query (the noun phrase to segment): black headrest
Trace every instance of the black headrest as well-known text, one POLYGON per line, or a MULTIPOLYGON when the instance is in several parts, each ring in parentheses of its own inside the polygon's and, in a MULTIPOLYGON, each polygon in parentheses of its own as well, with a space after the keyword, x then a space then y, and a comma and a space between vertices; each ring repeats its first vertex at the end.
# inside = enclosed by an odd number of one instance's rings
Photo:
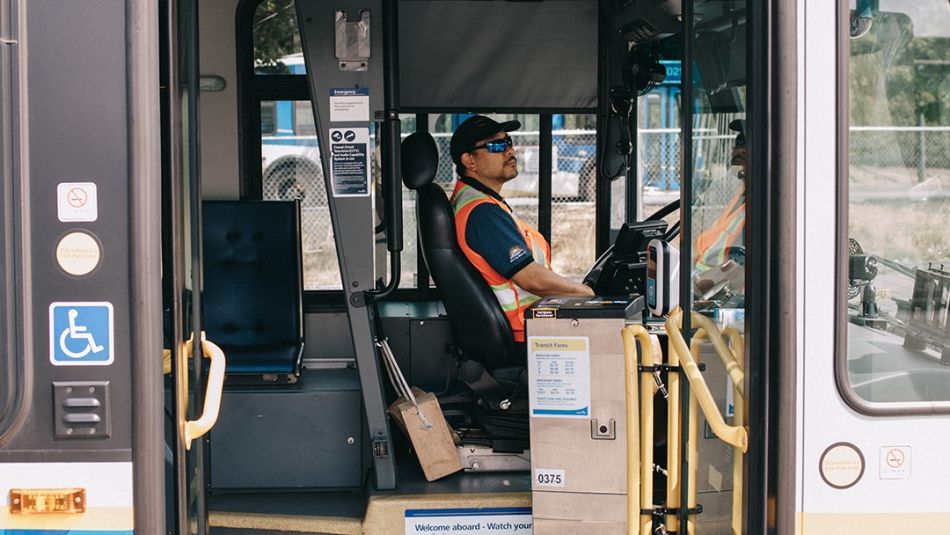
POLYGON ((439 162, 439 155, 435 141, 428 132, 415 132, 407 137, 402 143, 401 155, 402 178, 406 187, 411 190, 416 190, 432 182, 436 175, 439 162))

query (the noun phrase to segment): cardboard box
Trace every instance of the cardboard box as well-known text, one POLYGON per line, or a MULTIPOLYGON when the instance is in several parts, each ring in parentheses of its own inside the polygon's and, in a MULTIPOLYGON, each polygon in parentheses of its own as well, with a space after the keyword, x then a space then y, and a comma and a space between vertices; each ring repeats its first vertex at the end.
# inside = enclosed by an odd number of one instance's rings
POLYGON ((418 406, 418 411, 411 401, 402 396, 389 406, 388 411, 397 424, 410 439, 427 480, 432 481, 461 470, 462 466, 452 433, 443 415, 436 395, 412 387, 418 406))

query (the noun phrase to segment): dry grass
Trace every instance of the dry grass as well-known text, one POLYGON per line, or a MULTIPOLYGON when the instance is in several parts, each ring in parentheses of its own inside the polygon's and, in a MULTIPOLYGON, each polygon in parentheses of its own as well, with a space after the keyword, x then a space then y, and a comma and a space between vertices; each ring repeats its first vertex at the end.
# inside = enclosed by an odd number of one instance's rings
POLYGON ((929 261, 938 262, 950 260, 950 198, 917 201, 852 203, 850 208, 849 235, 857 240, 864 250, 893 260, 911 265, 918 265, 929 261))
POLYGON ((595 259, 595 211, 592 203, 565 203, 554 205, 552 213, 552 267, 555 272, 569 278, 580 281, 595 259))

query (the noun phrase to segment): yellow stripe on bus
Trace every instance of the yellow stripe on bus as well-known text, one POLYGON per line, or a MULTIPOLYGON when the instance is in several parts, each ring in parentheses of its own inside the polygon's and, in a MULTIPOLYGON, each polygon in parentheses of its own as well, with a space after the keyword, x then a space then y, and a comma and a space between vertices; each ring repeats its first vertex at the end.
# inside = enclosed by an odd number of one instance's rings
POLYGON ((799 535, 891 535, 903 533, 950 533, 950 512, 945 513, 799 513, 798 523, 799 535))
POLYGON ((74 514, 48 514, 14 515, 10 513, 8 507, 0 508, 0 530, 24 530, 28 529, 41 530, 132 530, 134 526, 133 509, 129 507, 88 507, 84 513, 74 514))

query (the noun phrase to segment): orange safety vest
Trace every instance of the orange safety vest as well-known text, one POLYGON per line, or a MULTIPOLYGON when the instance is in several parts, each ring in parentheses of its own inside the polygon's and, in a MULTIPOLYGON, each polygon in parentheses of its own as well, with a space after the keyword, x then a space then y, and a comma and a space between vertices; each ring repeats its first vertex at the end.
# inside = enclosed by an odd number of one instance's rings
POLYGON ((709 268, 720 266, 726 262, 728 249, 733 246, 742 235, 744 230, 745 212, 744 188, 740 188, 721 215, 716 220, 711 227, 700 234, 695 241, 695 247, 696 253, 695 258, 697 267, 703 266, 709 268))
POLYGON ((524 311, 533 303, 539 299, 539 297, 519 287, 511 280, 505 278, 492 268, 482 256, 468 246, 465 237, 468 218, 474 208, 485 203, 494 203, 510 215, 523 236, 532 253, 534 261, 545 267, 550 267, 550 246, 542 235, 519 218, 507 204, 472 187, 459 180, 456 185, 451 201, 455 217, 457 241, 461 249, 469 260, 488 283, 512 327, 514 340, 519 343, 525 341, 525 332, 524 311))

